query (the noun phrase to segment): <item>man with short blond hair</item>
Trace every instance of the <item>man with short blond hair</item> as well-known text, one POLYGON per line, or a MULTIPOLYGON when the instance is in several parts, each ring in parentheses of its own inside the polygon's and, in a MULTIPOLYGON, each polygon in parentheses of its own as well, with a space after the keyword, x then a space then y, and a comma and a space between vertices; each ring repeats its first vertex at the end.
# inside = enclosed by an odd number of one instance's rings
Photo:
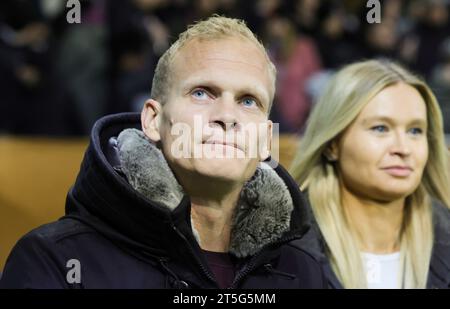
POLYGON ((296 243, 308 229, 305 203, 297 185, 282 167, 268 164, 272 134, 272 123, 268 118, 274 95, 276 71, 265 50, 243 21, 218 16, 214 16, 188 28, 161 58, 156 69, 150 99, 146 101, 141 114, 119 114, 100 119, 94 127, 89 145, 76 182, 67 197, 66 216, 58 221, 36 229, 20 240, 9 257, 0 287, 116 288, 322 288, 326 286, 319 263, 297 247, 296 243))

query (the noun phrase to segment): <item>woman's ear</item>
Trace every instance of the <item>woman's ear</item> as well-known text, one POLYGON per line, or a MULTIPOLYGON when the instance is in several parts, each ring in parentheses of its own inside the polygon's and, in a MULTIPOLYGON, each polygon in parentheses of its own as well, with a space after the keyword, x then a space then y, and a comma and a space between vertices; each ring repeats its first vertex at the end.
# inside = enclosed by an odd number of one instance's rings
POLYGON ((325 157, 326 157, 329 162, 334 162, 338 161, 339 157, 339 155, 338 142, 335 140, 333 140, 327 147, 324 152, 325 157))
POLYGON ((150 99, 145 102, 143 109, 141 113, 141 123, 143 131, 149 139, 155 142, 159 142, 161 138, 159 125, 160 126, 161 111, 162 111, 161 105, 159 102, 152 99, 150 99))

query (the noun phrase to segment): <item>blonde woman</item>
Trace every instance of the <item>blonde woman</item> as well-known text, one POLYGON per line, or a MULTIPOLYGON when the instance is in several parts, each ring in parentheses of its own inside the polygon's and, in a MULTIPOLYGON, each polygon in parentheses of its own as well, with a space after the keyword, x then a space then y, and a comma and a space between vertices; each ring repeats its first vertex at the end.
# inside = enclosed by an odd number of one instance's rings
POLYGON ((311 115, 297 155, 291 168, 292 175, 308 195, 315 221, 311 231, 301 244, 306 250, 322 259, 329 286, 339 288, 450 288, 450 197, 449 152, 446 147, 441 112, 434 96, 426 84, 399 65, 386 61, 371 60, 352 64, 339 71, 330 82, 311 115))

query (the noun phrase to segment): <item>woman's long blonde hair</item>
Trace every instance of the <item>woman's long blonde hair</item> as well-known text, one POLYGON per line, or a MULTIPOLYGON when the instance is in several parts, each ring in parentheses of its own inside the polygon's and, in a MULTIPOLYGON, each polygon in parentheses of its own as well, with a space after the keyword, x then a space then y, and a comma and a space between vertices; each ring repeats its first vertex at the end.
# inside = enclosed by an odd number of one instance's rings
POLYGON ((332 163, 327 160, 324 153, 332 141, 336 138, 353 122, 364 107, 374 96, 387 87, 399 83, 405 83, 417 89, 426 103, 428 128, 427 134, 429 153, 421 183, 414 193, 407 197, 406 201, 403 225, 399 236, 403 272, 401 280, 404 288, 426 288, 433 241, 433 232, 431 199, 436 199, 450 207, 450 197, 449 153, 445 144, 442 115, 435 96, 424 82, 397 64, 388 61, 370 60, 349 65, 340 70, 330 81, 309 118, 306 131, 301 141, 300 147, 291 167, 291 173, 303 189, 307 189, 314 215, 327 245, 326 252, 336 275, 345 288, 367 288, 365 273, 356 237, 352 230, 341 203, 341 195, 337 172, 332 163))

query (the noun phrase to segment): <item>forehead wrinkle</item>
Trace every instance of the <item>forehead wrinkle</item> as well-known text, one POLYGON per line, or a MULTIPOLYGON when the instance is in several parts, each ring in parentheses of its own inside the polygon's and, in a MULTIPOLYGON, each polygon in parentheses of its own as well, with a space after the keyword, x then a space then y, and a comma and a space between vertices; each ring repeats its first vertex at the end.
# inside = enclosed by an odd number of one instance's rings
POLYGON ((250 63, 245 61, 234 60, 220 57, 209 57, 204 59, 206 60, 204 61, 224 61, 232 63, 241 64, 243 64, 254 67, 261 71, 265 70, 264 69, 264 67, 259 65, 250 63))
MULTIPOLYGON (((182 46, 174 56, 173 61, 177 58, 183 58, 188 60, 187 55, 190 52, 192 57, 199 56, 202 60, 206 59, 217 60, 223 60, 233 62, 240 62, 229 59, 220 57, 221 56, 214 56, 214 54, 219 54, 225 52, 223 51, 230 47, 226 46, 222 49, 218 49, 215 45, 223 42, 238 42, 240 47, 238 54, 235 49, 228 49, 233 53, 229 53, 239 58, 247 57, 248 59, 255 60, 255 56, 250 54, 253 52, 256 52, 260 58, 260 63, 264 58, 264 62, 269 66, 268 60, 265 55, 261 51, 253 42, 245 40, 241 40, 235 37, 228 37, 215 40, 208 40, 204 41, 196 39, 192 39, 182 46), (212 56, 205 58, 205 54, 209 54, 212 56), (209 48, 205 48, 205 46, 213 46, 209 48), (246 48, 242 48, 243 45, 246 45, 246 48), (197 42, 200 44, 195 44, 197 42)), ((260 67, 257 65, 242 61, 241 63, 244 63, 258 67, 263 70, 264 66, 260 67)))

